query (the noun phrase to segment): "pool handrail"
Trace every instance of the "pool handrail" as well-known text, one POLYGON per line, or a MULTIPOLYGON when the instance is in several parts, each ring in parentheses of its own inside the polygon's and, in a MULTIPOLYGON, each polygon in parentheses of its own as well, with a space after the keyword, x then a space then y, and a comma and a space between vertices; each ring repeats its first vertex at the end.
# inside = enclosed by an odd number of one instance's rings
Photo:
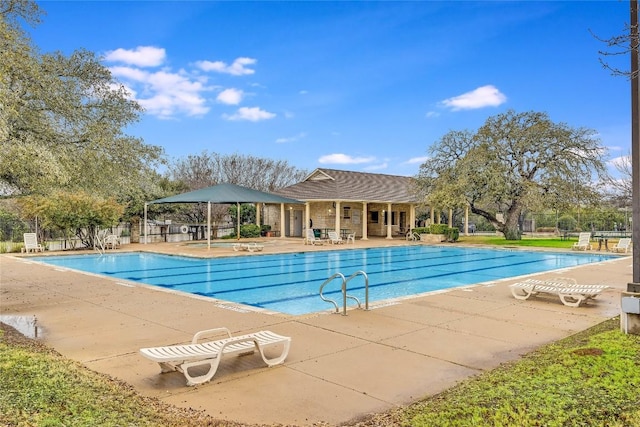
POLYGON ((358 304, 358 308, 361 308, 361 304, 358 298, 354 296, 348 295, 346 293, 347 283, 351 280, 357 276, 362 275, 365 280, 365 310, 369 310, 369 288, 368 275, 363 270, 359 270, 352 274, 347 280, 346 278, 344 291, 345 297, 344 301, 345 309, 346 311, 346 298, 350 298, 355 300, 358 304))
MULTIPOLYGON (((345 289, 346 284, 344 275, 341 273, 335 273, 323 282, 320 287, 319 292, 320 298, 324 301, 329 302, 333 304, 335 308, 335 313, 339 312, 339 307, 337 303, 333 300, 328 298, 323 295, 323 290, 326 285, 331 282, 336 278, 340 277, 342 280, 342 284, 341 286, 344 296, 346 288, 345 289)), ((345 309, 344 315, 346 315, 346 303, 344 311, 345 309)))
POLYGON ((347 283, 354 278, 360 275, 364 276, 365 280, 365 310, 369 310, 369 295, 368 276, 364 271, 360 270, 351 275, 348 279, 340 272, 334 274, 324 281, 319 290, 320 298, 324 301, 332 303, 335 308, 335 312, 339 313, 339 307, 335 300, 328 298, 323 295, 323 290, 326 285, 338 277, 342 278, 341 290, 343 299, 343 316, 347 316, 347 304, 346 302, 347 298, 353 299, 357 302, 358 308, 362 307, 360 300, 357 297, 347 294, 347 283))

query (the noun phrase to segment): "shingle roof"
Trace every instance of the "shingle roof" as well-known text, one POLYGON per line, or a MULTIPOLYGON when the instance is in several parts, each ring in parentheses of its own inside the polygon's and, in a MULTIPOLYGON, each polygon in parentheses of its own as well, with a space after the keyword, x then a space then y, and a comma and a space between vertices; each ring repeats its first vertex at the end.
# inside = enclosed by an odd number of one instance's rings
POLYGON ((304 181, 274 192, 283 196, 305 201, 315 201, 324 200, 331 201, 338 200, 358 202, 362 201, 371 202, 414 203, 418 202, 417 196, 411 191, 414 179, 410 177, 379 174, 319 168, 312 172, 304 181))

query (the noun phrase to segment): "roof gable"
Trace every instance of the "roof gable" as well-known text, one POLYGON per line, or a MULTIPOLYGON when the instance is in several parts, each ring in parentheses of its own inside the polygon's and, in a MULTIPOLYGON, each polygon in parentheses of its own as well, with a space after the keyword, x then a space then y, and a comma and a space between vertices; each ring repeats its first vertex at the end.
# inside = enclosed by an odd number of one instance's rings
POLYGON ((279 190, 275 192, 284 196, 306 201, 335 200, 377 202, 406 203, 418 203, 417 197, 413 192, 414 179, 410 177, 330 169, 319 169, 315 170, 301 182, 279 190))

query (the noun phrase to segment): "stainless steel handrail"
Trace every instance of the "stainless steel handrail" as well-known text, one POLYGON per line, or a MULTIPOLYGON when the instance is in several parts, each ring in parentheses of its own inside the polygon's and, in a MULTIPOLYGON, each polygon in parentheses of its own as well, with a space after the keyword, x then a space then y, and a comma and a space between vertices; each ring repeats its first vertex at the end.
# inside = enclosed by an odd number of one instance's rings
POLYGON ((347 286, 346 286, 349 281, 360 275, 364 276, 365 282, 365 310, 369 310, 369 283, 368 276, 365 271, 359 270, 347 278, 345 282, 345 290, 344 305, 346 308, 346 298, 350 298, 356 300, 359 308, 361 308, 361 304, 358 298, 354 296, 347 295, 346 292, 347 286))
POLYGON ((338 277, 342 279, 341 289, 343 302, 343 315, 347 316, 347 298, 355 300, 357 302, 358 308, 361 308, 361 302, 357 297, 347 294, 347 283, 354 278, 361 275, 365 278, 365 310, 369 310, 369 294, 368 275, 363 271, 361 270, 354 273, 346 280, 345 277, 342 273, 336 273, 324 281, 319 290, 320 298, 324 301, 332 303, 335 308, 335 312, 338 313, 339 309, 338 303, 334 300, 326 297, 323 294, 324 287, 338 277))
MULTIPOLYGON (((336 313, 339 312, 339 306, 334 300, 327 298, 323 295, 323 290, 325 286, 339 276, 342 280, 341 288, 344 296, 346 292, 346 283, 344 275, 341 273, 336 273, 324 281, 319 290, 320 298, 324 301, 332 303, 335 307, 336 313)), ((346 305, 344 309, 346 310, 346 305)))

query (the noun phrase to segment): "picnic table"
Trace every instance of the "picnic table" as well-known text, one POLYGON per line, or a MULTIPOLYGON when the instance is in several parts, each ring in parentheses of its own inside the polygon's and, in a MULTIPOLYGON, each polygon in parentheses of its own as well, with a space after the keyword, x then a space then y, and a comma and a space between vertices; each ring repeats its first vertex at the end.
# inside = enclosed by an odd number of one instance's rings
POLYGON ((592 233, 592 238, 598 240, 598 251, 602 250, 602 245, 604 242, 605 249, 609 252, 608 243, 609 238, 620 238, 631 237, 631 232, 614 230, 615 231, 596 231, 592 233))

